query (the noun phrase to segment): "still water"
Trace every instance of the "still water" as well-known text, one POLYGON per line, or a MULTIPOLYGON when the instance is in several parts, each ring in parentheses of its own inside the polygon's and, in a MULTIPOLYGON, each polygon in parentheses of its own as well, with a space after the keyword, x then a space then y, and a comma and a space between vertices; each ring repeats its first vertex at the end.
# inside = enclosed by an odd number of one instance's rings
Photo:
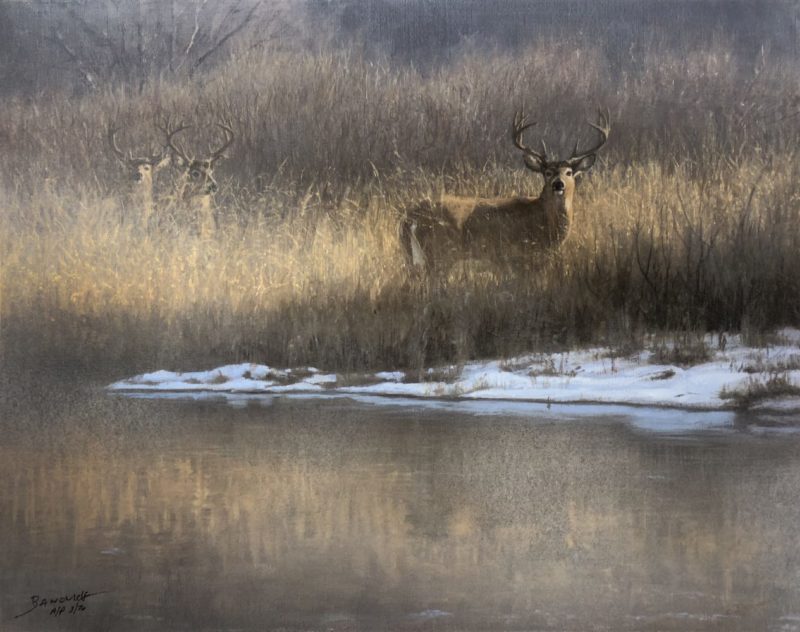
POLYGON ((345 399, 269 399, 239 402, 134 399, 81 389, 4 407, 0 458, 0 629, 9 630, 766 630, 800 631, 800 434, 754 427, 751 420, 735 419, 732 426, 682 434, 646 431, 617 415, 568 420, 542 412, 476 416, 467 411, 376 406, 345 399))

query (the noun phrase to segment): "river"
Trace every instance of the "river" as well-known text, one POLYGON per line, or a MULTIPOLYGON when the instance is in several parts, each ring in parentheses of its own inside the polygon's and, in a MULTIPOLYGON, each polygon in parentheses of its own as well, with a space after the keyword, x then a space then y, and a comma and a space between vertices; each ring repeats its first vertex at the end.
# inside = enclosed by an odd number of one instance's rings
POLYGON ((237 401, 133 398, 81 388, 4 406, 0 455, 0 630, 39 630, 800 630, 800 434, 758 425, 737 416, 730 425, 686 432, 652 432, 616 413, 566 419, 546 411, 487 414, 395 404, 379 406, 347 399, 267 398, 237 401))

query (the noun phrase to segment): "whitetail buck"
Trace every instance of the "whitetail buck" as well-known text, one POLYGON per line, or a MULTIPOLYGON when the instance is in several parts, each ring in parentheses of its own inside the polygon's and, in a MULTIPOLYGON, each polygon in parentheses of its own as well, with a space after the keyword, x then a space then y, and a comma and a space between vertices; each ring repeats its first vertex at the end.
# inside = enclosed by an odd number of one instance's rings
POLYGON ((108 129, 108 142, 113 153, 125 168, 127 173, 126 183, 128 187, 127 199, 133 209, 137 210, 140 214, 142 225, 147 227, 154 212, 154 182, 155 174, 170 162, 169 155, 164 151, 155 151, 151 149, 151 154, 147 156, 134 157, 130 149, 126 155, 118 146, 116 135, 119 130, 111 125, 108 129))
POLYGON ((190 128, 192 126, 181 124, 173 128, 168 120, 161 129, 166 135, 166 143, 174 155, 174 162, 181 171, 175 193, 176 201, 193 215, 197 222, 200 235, 206 237, 212 233, 216 226, 214 214, 214 197, 219 187, 213 176, 213 170, 216 162, 223 157, 226 150, 233 142, 235 138, 233 130, 227 125, 220 123, 216 124, 223 132, 225 137, 222 145, 208 156, 203 158, 190 157, 180 146, 176 144, 174 138, 178 133, 190 128))
POLYGON ((573 220, 573 200, 576 178, 591 168, 595 161, 597 153, 606 142, 610 131, 609 114, 600 112, 598 124, 588 123, 600 133, 599 141, 585 151, 578 151, 577 142, 570 157, 565 160, 551 160, 547 158, 545 145, 540 153, 523 144, 523 133, 533 125, 522 112, 516 112, 512 129, 512 139, 515 146, 522 151, 525 164, 531 171, 544 175, 544 185, 539 197, 478 198, 443 195, 437 200, 424 200, 409 211, 403 221, 401 238, 410 262, 417 268, 434 267, 437 259, 443 260, 453 255, 486 256, 490 247, 504 253, 511 247, 521 247, 542 251, 559 246, 568 236, 573 220))

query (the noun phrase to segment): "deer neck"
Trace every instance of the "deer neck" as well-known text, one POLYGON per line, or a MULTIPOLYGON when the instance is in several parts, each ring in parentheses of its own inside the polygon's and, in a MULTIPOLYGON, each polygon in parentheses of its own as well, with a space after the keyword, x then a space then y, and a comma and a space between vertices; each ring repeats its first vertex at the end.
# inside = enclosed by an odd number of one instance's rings
POLYGON ((205 193, 194 195, 191 203, 195 216, 195 220, 198 224, 199 232, 201 238, 208 238, 213 232, 215 228, 215 221, 213 207, 213 194, 205 193))
POLYGON ((565 240, 568 235, 573 222, 573 190, 566 190, 563 195, 556 195, 549 186, 546 186, 542 192, 540 199, 545 215, 547 223, 548 231, 552 240, 560 242, 565 240))
POLYGON ((132 199, 134 200, 136 205, 143 216, 145 220, 152 214, 154 205, 153 196, 153 189, 152 180, 145 180, 135 185, 132 199))
POLYGON ((198 211, 206 212, 211 210, 213 203, 213 196, 208 193, 196 193, 190 196, 190 202, 192 207, 198 211))

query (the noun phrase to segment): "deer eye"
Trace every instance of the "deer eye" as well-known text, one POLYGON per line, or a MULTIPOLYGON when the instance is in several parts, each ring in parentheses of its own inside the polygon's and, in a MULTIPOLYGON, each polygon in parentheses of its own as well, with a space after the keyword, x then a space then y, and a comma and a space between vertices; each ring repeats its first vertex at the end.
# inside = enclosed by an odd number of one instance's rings
POLYGON ((191 177, 196 179, 197 178, 200 176, 200 172, 197 170, 192 170, 191 173, 191 177))
POLYGON ((552 177, 553 175, 553 171, 549 169, 547 170, 545 170, 545 177, 548 178, 552 177))
POLYGON ((571 169, 567 169, 565 173, 566 176, 572 176, 573 174, 572 170, 571 169))

